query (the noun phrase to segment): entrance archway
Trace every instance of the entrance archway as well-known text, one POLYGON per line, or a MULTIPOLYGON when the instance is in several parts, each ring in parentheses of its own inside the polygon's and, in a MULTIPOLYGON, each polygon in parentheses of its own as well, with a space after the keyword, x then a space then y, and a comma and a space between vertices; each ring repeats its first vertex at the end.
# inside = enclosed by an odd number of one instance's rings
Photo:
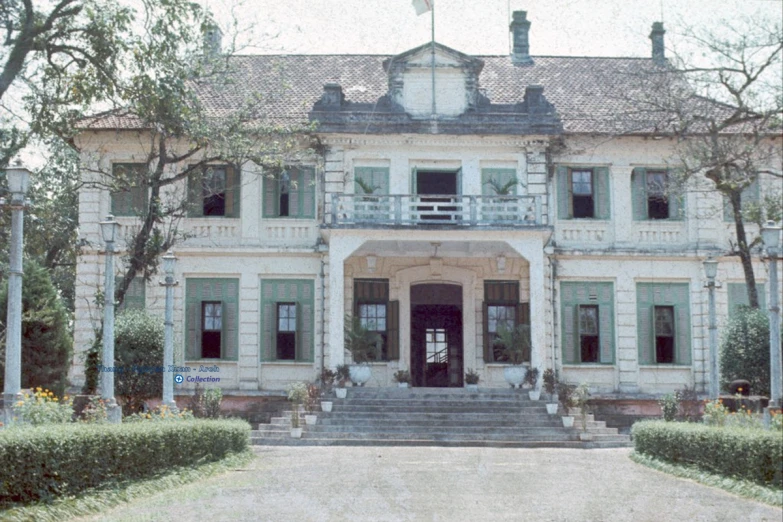
POLYGON ((410 286, 411 331, 411 369, 412 385, 418 387, 463 387, 464 361, 462 315, 462 287, 454 284, 434 283, 423 283, 410 286))

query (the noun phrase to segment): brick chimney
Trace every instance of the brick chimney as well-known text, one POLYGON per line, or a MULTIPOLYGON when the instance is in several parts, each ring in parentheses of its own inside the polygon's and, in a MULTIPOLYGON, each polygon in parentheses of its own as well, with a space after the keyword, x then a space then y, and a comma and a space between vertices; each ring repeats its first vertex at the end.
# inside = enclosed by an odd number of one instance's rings
POLYGON ((664 37, 665 32, 662 22, 654 22, 652 25, 652 30, 649 36, 652 42, 652 56, 653 62, 657 65, 666 65, 667 61, 665 56, 664 37))
POLYGON ((511 57, 514 64, 529 64, 533 63, 529 51, 529 30, 532 23, 526 19, 526 11, 514 11, 512 20, 510 27, 513 37, 513 48, 511 57))
POLYGON ((203 41, 204 55, 208 58, 214 58, 219 56, 222 52, 222 38, 223 34, 220 28, 215 24, 209 24, 203 27, 203 41))

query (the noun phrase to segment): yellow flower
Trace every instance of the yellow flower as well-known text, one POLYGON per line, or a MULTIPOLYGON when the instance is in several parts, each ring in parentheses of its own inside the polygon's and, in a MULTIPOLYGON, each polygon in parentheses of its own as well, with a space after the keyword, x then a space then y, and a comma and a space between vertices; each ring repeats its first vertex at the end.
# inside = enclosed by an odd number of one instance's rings
POLYGON ((20 402, 17 402, 16 406, 19 407, 23 406, 24 404, 24 402, 22 401, 18 401, 20 402))

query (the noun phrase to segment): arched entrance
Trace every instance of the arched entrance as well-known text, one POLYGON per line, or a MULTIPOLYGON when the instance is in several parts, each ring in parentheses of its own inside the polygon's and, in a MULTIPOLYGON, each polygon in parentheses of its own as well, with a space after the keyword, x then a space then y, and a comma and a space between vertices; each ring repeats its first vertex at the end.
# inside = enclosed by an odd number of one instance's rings
POLYGON ((463 299, 461 286, 453 284, 435 283, 423 283, 410 286, 411 324, 411 366, 412 385, 418 387, 463 387, 463 362, 462 307, 463 299))

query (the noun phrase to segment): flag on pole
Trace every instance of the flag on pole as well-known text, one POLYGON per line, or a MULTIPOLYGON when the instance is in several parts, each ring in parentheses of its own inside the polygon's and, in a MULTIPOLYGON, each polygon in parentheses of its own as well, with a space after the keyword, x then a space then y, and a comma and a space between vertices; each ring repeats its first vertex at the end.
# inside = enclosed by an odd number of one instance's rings
POLYGON ((433 6, 434 0, 413 0, 412 3, 417 15, 421 15, 432 10, 433 6))

